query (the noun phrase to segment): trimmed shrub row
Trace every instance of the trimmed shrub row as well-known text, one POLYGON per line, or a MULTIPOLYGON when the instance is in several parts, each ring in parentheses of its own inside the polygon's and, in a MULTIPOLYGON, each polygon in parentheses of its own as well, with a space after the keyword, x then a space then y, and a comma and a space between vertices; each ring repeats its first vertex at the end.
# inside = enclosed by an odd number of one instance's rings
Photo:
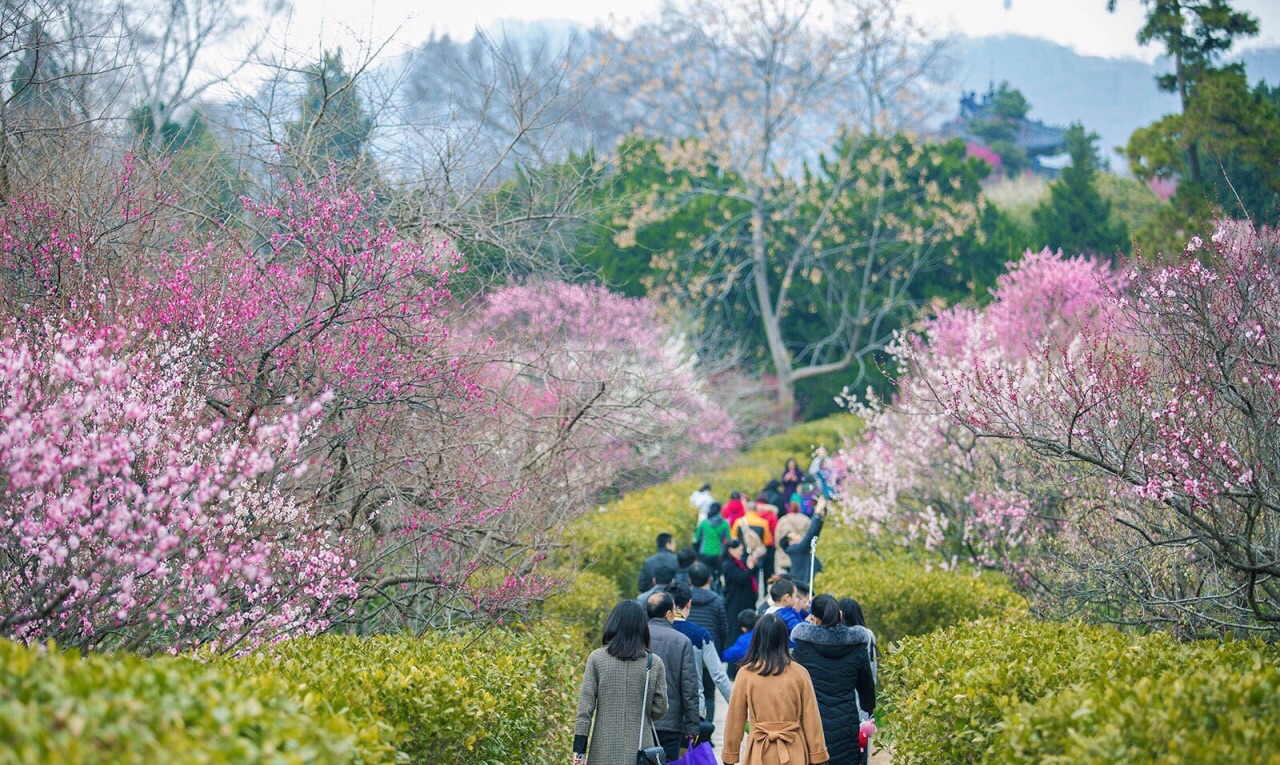
POLYGON ((160 656, 147 659, 126 655, 92 655, 83 658, 75 651, 59 652, 55 646, 31 648, 0 640, 0 763, 84 765, 92 763, 149 764, 163 762, 317 764, 362 762, 357 753, 359 737, 352 724, 340 716, 321 712, 293 694, 290 683, 274 673, 234 678, 190 659, 160 656))
POLYGON ((858 599, 869 626, 875 633, 883 650, 904 637, 923 635, 938 629, 975 620, 1028 612, 1024 598, 1010 590, 1001 577, 989 572, 980 573, 969 567, 948 570, 938 567, 927 567, 904 552, 875 553, 868 549, 864 540, 853 530, 832 525, 820 536, 818 553, 825 569, 815 580, 817 592, 858 599))
POLYGON ((1110 627, 1009 618, 953 627, 922 637, 905 639, 883 662, 881 675, 893 720, 894 761, 898 765, 925 763, 1081 763, 1280 762, 1280 649, 1254 642, 1178 644, 1164 634, 1132 636, 1110 627))
POLYGON ((296 764, 430 762, 508 763, 561 761, 569 749, 581 654, 581 637, 561 628, 538 626, 531 629, 439 634, 420 639, 404 636, 358 638, 332 635, 286 641, 239 658, 218 659, 206 665, 185 657, 89 656, 0 642, 0 763, 256 763, 296 764))

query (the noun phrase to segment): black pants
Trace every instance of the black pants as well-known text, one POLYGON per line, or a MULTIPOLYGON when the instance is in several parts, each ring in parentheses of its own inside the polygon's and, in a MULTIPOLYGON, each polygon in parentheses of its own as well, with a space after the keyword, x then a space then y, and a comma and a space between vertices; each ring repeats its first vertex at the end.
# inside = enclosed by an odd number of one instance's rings
POLYGON ((705 716, 707 720, 714 720, 715 714, 715 702, 717 690, 713 680, 711 678, 708 667, 703 666, 702 687, 704 692, 705 706, 705 716))
POLYGON ((677 731, 657 730, 658 742, 664 749, 666 753, 666 760, 669 764, 679 758, 681 749, 687 741, 687 737, 681 732, 677 731))

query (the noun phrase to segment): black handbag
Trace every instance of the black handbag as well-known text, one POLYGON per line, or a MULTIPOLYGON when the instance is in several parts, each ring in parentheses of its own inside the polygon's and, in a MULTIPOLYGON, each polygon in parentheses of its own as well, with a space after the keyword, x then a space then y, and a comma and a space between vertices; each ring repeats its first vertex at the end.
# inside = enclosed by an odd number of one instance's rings
MULTIPOLYGON (((666 765, 666 756, 664 747, 658 746, 643 748, 643 739, 644 729, 647 723, 648 690, 652 663, 652 653, 647 654, 645 686, 642 701, 642 721, 638 743, 637 765, 666 765)), ((657 740, 656 730, 653 739, 657 740)))

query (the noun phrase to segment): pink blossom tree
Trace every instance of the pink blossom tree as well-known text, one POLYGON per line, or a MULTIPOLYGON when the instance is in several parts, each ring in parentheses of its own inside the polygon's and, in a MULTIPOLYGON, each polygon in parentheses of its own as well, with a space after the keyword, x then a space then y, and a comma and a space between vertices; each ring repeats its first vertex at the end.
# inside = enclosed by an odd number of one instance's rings
POLYGON ((844 519, 865 529, 874 538, 908 546, 918 545, 952 563, 962 560, 1015 573, 1025 585, 1039 574, 1033 564, 1049 539, 1061 533, 1067 505, 1081 490, 1010 442, 984 438, 954 417, 949 385, 977 368, 998 367, 1004 375, 1022 379, 1035 373, 1046 353, 1091 331, 1111 315, 1110 295, 1120 281, 1103 263, 1045 252, 1029 252, 1000 277, 990 303, 982 308, 953 306, 926 322, 921 336, 901 337, 891 350, 892 364, 901 371, 896 398, 890 406, 870 395, 867 404, 850 398, 850 406, 867 424, 861 438, 834 458, 842 488, 841 506, 844 519))
POLYGON ((311 508, 283 490, 277 476, 304 468, 297 456, 322 408, 319 400, 303 406, 290 401, 275 415, 235 423, 206 416, 198 369, 199 336, 172 344, 115 326, 46 327, 38 338, 9 323, 0 346, 0 556, 5 562, 0 579, 0 636, 26 641, 54 639, 64 645, 95 649, 172 650, 203 644, 218 650, 243 649, 266 640, 325 629, 332 611, 357 596, 353 561, 343 537, 308 523, 311 508))
POLYGON ((518 419, 504 423, 505 452, 524 461, 522 470, 538 472, 537 465, 558 465, 553 477, 563 498, 584 503, 602 488, 628 489, 639 480, 662 479, 688 467, 702 465, 738 445, 738 436, 726 411, 715 399, 682 337, 664 326, 652 301, 619 296, 602 287, 550 282, 506 286, 487 295, 469 330, 492 340, 482 378, 500 401, 504 416, 518 419))
POLYGON ((448 285, 463 263, 446 241, 394 229, 374 213, 374 201, 330 177, 311 185, 284 183, 278 201, 246 200, 246 219, 191 237, 156 183, 136 184, 126 171, 120 195, 88 218, 32 202, 14 205, 4 223, 4 265, 25 288, 0 290, 2 302, 28 332, 45 337, 47 324, 79 326, 80 314, 145 335, 151 354, 166 353, 164 337, 201 339, 190 348, 191 398, 203 402, 202 418, 240 431, 290 415, 298 401, 326 400, 296 458, 308 471, 267 469, 279 494, 311 509, 294 521, 301 536, 339 535, 358 565, 352 576, 358 587, 355 606, 331 614, 340 623, 351 619, 364 628, 428 627, 518 614, 557 585, 541 571, 549 550, 559 544, 554 530, 589 506, 594 492, 645 472, 683 464, 681 448, 695 452, 712 442, 732 446, 732 429, 649 306, 590 290, 558 286, 546 305, 517 288, 482 301, 482 316, 473 319, 448 285), (498 309, 524 300, 528 311, 518 316, 498 309), (130 235, 103 236, 114 224, 130 235))
POLYGON ((1074 594, 1097 611, 1119 618, 1164 623, 1196 633, 1280 631, 1280 500, 1276 472, 1280 463, 1280 347, 1280 234, 1246 224, 1222 223, 1207 243, 1196 236, 1180 255, 1129 271, 1130 289, 1111 298, 1111 317, 1071 341, 1060 339, 1035 357, 1035 364, 1017 371, 988 359, 943 376, 940 396, 953 418, 980 436, 1013 441, 1076 475, 1105 479, 1109 493, 1092 504, 1068 554, 1076 564, 1074 594))

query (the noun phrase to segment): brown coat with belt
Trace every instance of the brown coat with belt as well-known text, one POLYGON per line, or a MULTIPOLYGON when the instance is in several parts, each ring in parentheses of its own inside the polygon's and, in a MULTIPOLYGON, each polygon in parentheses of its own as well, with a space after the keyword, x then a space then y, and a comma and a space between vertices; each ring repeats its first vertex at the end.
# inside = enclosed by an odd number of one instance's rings
POLYGON ((737 675, 727 715, 722 761, 728 765, 814 765, 827 762, 828 756, 819 712, 810 676, 803 666, 792 661, 780 675, 762 676, 744 666, 737 675), (751 723, 751 731, 746 735, 746 751, 741 751, 747 721, 751 723))

